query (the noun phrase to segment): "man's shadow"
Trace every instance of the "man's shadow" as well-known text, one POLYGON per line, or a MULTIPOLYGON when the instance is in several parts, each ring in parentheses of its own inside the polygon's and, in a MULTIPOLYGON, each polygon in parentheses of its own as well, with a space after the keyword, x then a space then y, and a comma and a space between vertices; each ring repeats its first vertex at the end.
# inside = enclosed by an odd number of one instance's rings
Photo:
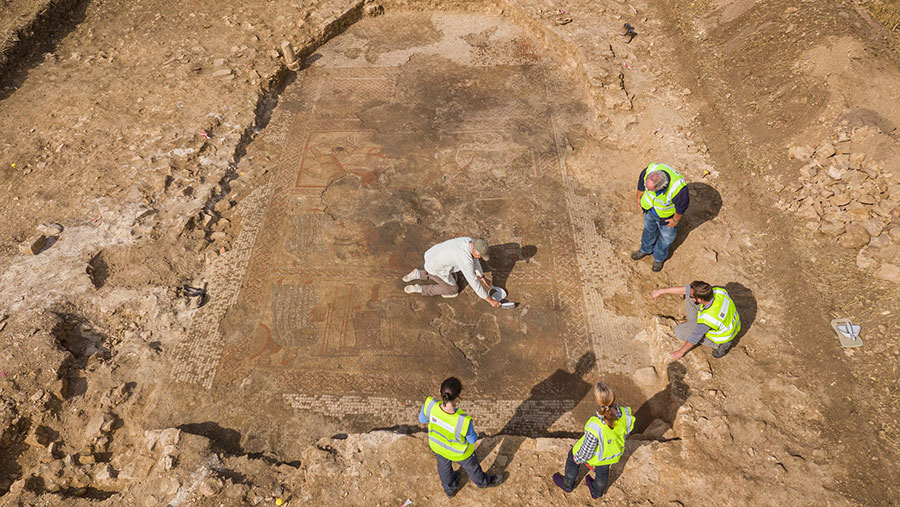
MULTIPOLYGON (((508 278, 518 262, 530 262, 531 258, 537 253, 537 247, 533 245, 528 245, 522 246, 517 243, 507 243, 503 244, 490 246, 488 253, 491 260, 487 262, 480 260, 482 270, 486 273, 491 273, 491 285, 499 287, 506 288, 508 278)), ((466 278, 458 272, 456 278, 461 292, 468 284, 466 278)))
POLYGON ((670 362, 667 367, 668 384, 665 388, 654 395, 640 406, 634 414, 635 420, 634 429, 626 440, 626 448, 619 462, 611 466, 608 482, 607 489, 620 477, 628 460, 635 451, 641 447, 655 441, 669 441, 663 437, 643 439, 635 438, 648 429, 654 420, 661 419, 671 427, 678 410, 684 403, 690 395, 690 388, 684 379, 688 369, 680 362, 670 362))
POLYGON ((741 321, 741 330, 734 339, 733 348, 737 347, 741 338, 747 333, 756 319, 757 313, 757 302, 752 290, 737 282, 730 282, 724 287, 727 292, 734 302, 741 321))
POLYGON ((687 183, 690 199, 690 204, 684 216, 679 224, 676 238, 670 247, 670 258, 692 231, 704 223, 713 219, 717 216, 722 206, 722 198, 718 191, 708 184, 699 182, 687 183))
POLYGON ((503 473, 513 458, 523 440, 522 436, 534 437, 543 436, 572 437, 571 433, 563 432, 558 434, 550 433, 548 428, 568 411, 564 403, 552 403, 559 400, 571 400, 573 409, 591 390, 593 385, 583 379, 594 367, 596 359, 592 352, 587 352, 580 357, 573 372, 559 369, 531 389, 530 396, 519 405, 510 419, 494 438, 489 441, 485 440, 478 449, 479 458, 483 459, 499 444, 498 457, 486 473, 503 473))

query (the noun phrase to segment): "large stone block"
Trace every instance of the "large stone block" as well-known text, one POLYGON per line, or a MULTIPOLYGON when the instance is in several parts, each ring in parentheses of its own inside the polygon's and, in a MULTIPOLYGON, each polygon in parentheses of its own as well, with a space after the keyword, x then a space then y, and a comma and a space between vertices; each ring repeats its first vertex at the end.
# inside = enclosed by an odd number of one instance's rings
POLYGON ((30 237, 25 241, 19 245, 19 249, 23 254, 30 255, 36 255, 44 249, 47 243, 47 237, 41 233, 30 237))

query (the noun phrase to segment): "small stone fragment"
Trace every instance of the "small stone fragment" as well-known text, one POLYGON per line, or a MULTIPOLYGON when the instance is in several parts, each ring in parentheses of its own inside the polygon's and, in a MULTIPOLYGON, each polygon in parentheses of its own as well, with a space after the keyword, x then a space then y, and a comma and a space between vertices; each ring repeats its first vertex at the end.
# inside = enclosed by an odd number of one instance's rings
POLYGON ((889 232, 890 237, 896 242, 900 242, 900 226, 895 226, 890 229, 889 232))
POLYGON ((861 224, 866 230, 870 236, 870 237, 875 238, 879 236, 883 230, 883 226, 880 222, 876 220, 871 219, 865 221, 861 224))
POLYGON ((836 150, 834 146, 829 143, 825 143, 817 148, 815 152, 815 157, 820 160, 828 158, 833 156, 836 154, 836 150))
POLYGON ((57 236, 62 233, 63 229, 63 225, 56 223, 49 222, 41 224, 36 227, 37 231, 47 236, 57 236))
POLYGON ((851 202, 851 197, 847 194, 839 194, 833 196, 829 198, 829 203, 835 206, 845 206, 851 202))
POLYGON ((826 222, 821 225, 820 231, 830 237, 835 237, 839 235, 844 229, 843 224, 839 224, 832 222, 826 222))
POLYGON ((372 17, 378 16, 384 13, 384 9, 383 6, 375 2, 367 2, 363 9, 365 15, 372 17))
POLYGON ((884 280, 893 282, 900 283, 900 267, 894 264, 888 263, 883 263, 876 272, 875 275, 879 278, 884 280))
POLYGON ((221 479, 217 477, 208 477, 200 483, 198 488, 199 492, 205 497, 210 497, 214 496, 219 493, 222 489, 224 485, 221 479))
POLYGON ((851 223, 846 226, 844 234, 839 239, 839 244, 845 248, 858 249, 866 245, 870 239, 869 235, 865 228, 857 224, 851 223))
POLYGON ((809 160, 812 156, 814 152, 813 148, 806 146, 792 146, 789 150, 789 155, 793 158, 799 160, 809 160))

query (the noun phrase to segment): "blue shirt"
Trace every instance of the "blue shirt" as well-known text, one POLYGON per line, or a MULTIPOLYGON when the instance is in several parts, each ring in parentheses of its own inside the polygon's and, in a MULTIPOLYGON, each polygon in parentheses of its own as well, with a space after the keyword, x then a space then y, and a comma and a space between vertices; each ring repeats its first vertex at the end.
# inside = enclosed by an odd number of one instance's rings
MULTIPOLYGON (((470 422, 467 433, 465 436, 467 442, 471 444, 475 443, 478 437, 478 436, 474 429, 474 423, 470 422)), ((423 405, 418 417, 419 422, 423 424, 427 424, 429 422, 429 418, 425 415, 424 410, 425 406, 423 405)), ((442 410, 439 403, 434 406, 432 410, 442 410)))
MULTIPOLYGON (((672 202, 675 205, 676 213, 683 216, 689 205, 689 192, 686 184, 673 198, 672 202)), ((646 189, 644 182, 646 172, 646 168, 640 172, 637 188, 638 191, 644 192, 646 189)), ((660 224, 665 224, 671 217, 667 218, 660 218, 660 224)), ((667 186, 660 189, 656 192, 661 192, 667 188, 667 186)))

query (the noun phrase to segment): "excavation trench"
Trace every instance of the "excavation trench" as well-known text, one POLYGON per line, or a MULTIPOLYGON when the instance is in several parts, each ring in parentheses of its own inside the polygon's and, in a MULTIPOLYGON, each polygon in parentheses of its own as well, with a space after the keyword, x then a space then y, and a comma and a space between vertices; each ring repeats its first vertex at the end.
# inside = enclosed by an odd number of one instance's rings
POLYGON ((274 160, 277 169, 243 206, 244 225, 233 256, 218 263, 209 292, 217 296, 197 314, 185 340, 176 351, 175 379, 210 389, 214 400, 244 386, 262 386, 297 416, 326 417, 350 432, 411 425, 425 396, 433 394, 444 377, 458 376, 466 387, 465 409, 478 417, 480 429, 486 433, 534 436, 572 436, 594 410, 590 389, 595 379, 607 378, 644 417, 671 420, 673 386, 633 386, 627 374, 648 362, 646 351, 629 339, 644 326, 639 319, 612 311, 603 304, 601 281, 624 287, 617 266, 608 260, 609 241, 593 232, 595 200, 572 178, 567 165, 568 130, 585 130, 594 113, 584 99, 584 85, 544 49, 546 39, 506 19, 468 12, 391 12, 376 18, 365 18, 307 55, 304 70, 285 79, 283 91, 266 98, 254 132, 236 153, 237 169, 260 159, 274 160), (433 244, 460 235, 485 236, 492 246, 486 270, 520 307, 512 310, 492 310, 467 287, 456 300, 404 295, 400 277, 421 264, 423 252, 433 244))

